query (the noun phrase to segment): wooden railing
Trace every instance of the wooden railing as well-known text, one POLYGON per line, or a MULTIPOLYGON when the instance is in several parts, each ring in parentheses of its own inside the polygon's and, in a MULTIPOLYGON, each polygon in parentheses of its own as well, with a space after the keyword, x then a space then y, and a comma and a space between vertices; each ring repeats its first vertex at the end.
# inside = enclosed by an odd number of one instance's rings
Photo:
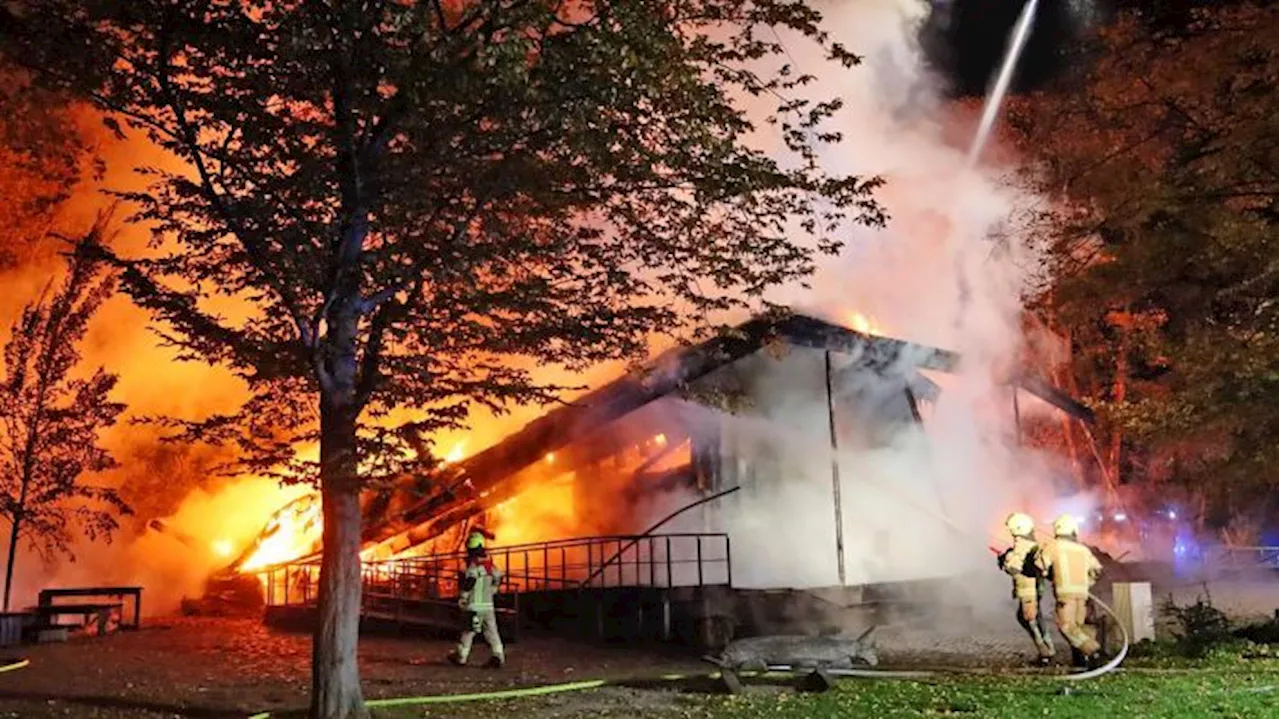
MULTIPOLYGON (((728 535, 686 533, 637 536, 608 536, 576 538, 488 549, 494 564, 505 573, 501 592, 511 594, 527 592, 584 588, 643 587, 677 587, 733 584, 728 535)), ((429 601, 455 599, 458 593, 458 577, 467 564, 464 551, 364 563, 363 585, 366 595, 429 601)), ((319 560, 309 560, 262 569, 267 604, 271 606, 313 604, 318 594, 319 560)))
POLYGON ((1280 568, 1280 547, 1272 546, 1223 546, 1218 550, 1217 563, 1221 566, 1240 569, 1259 568, 1276 569, 1280 568))

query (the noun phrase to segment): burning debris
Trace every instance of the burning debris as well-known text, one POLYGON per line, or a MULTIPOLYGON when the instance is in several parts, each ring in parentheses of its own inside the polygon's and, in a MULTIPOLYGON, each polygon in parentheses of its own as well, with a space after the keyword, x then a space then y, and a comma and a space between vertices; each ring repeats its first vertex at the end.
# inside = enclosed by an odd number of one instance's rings
POLYGON ((321 500, 318 492, 297 498, 283 507, 270 519, 262 533, 250 547, 245 550, 231 567, 243 572, 249 572, 311 554, 319 550, 322 534, 321 500))

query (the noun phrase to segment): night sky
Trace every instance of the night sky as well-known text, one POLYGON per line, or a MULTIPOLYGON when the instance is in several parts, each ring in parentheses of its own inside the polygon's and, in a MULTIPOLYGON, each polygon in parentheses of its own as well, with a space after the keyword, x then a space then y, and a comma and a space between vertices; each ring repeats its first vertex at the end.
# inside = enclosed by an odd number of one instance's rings
MULTIPOLYGON (((1010 32, 1024 4, 1024 0, 926 0, 932 7, 932 14, 921 31, 921 42, 930 64, 948 80, 952 92, 958 96, 984 95, 991 79, 1002 61, 1010 32)), ((1230 0, 1040 0, 1031 38, 1025 47, 1014 82, 1014 92, 1038 88, 1061 74, 1067 51, 1078 47, 1092 27, 1122 9, 1139 9, 1155 25, 1172 28, 1185 23, 1190 8, 1212 1, 1222 2, 1230 0)))

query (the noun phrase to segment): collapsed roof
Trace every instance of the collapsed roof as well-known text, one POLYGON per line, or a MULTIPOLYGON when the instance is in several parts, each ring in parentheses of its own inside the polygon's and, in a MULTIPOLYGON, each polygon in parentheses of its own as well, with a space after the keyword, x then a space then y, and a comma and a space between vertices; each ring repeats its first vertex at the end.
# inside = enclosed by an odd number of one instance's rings
MULTIPOLYGON (((917 371, 924 370, 955 372, 962 360, 957 353, 901 340, 861 333, 805 315, 789 314, 779 317, 758 317, 700 344, 671 349, 636 372, 622 376, 541 417, 492 446, 452 465, 443 482, 409 481, 394 492, 380 494, 366 503, 364 541, 367 547, 412 532, 412 544, 432 538, 453 525, 483 510, 483 505, 496 501, 488 493, 510 476, 599 429, 719 369, 775 343, 840 353, 847 361, 841 372, 871 373, 908 386, 922 399, 930 399, 937 389, 917 371)), ((1039 377, 1022 373, 1009 381, 1079 420, 1093 423, 1093 412, 1039 377)))

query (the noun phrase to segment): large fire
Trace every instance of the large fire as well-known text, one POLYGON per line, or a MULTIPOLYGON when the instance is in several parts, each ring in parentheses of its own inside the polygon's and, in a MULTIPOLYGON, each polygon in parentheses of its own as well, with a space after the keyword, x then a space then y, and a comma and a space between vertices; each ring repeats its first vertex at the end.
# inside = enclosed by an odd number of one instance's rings
MULTIPOLYGON (((499 544, 509 546, 572 536, 591 520, 577 516, 574 498, 574 472, 556 471, 557 457, 555 452, 548 452, 543 458, 545 470, 542 479, 491 508, 487 521, 500 535, 499 544)), ((239 571, 251 572, 298 559, 313 553, 319 548, 322 531, 321 502, 318 494, 308 494, 290 502, 272 517, 254 546, 245 548, 249 555, 238 564, 239 571)), ((845 327, 864 334, 880 334, 884 331, 873 317, 857 311, 848 311, 843 318, 845 327)), ((465 438, 455 442, 441 458, 443 464, 453 464, 465 458, 469 439, 465 438)), ((212 551, 216 556, 230 558, 233 553, 232 543, 221 539, 213 542, 212 551)), ((665 448, 669 439, 661 433, 644 443, 649 449, 640 456, 648 456, 648 452, 665 448)), ((659 462, 653 469, 660 469, 668 462, 659 462)))
POLYGON ((494 528, 498 535, 498 543, 502 545, 518 545, 573 535, 577 524, 574 496, 574 477, 572 473, 566 473, 552 481, 534 486, 494 507, 494 528))

